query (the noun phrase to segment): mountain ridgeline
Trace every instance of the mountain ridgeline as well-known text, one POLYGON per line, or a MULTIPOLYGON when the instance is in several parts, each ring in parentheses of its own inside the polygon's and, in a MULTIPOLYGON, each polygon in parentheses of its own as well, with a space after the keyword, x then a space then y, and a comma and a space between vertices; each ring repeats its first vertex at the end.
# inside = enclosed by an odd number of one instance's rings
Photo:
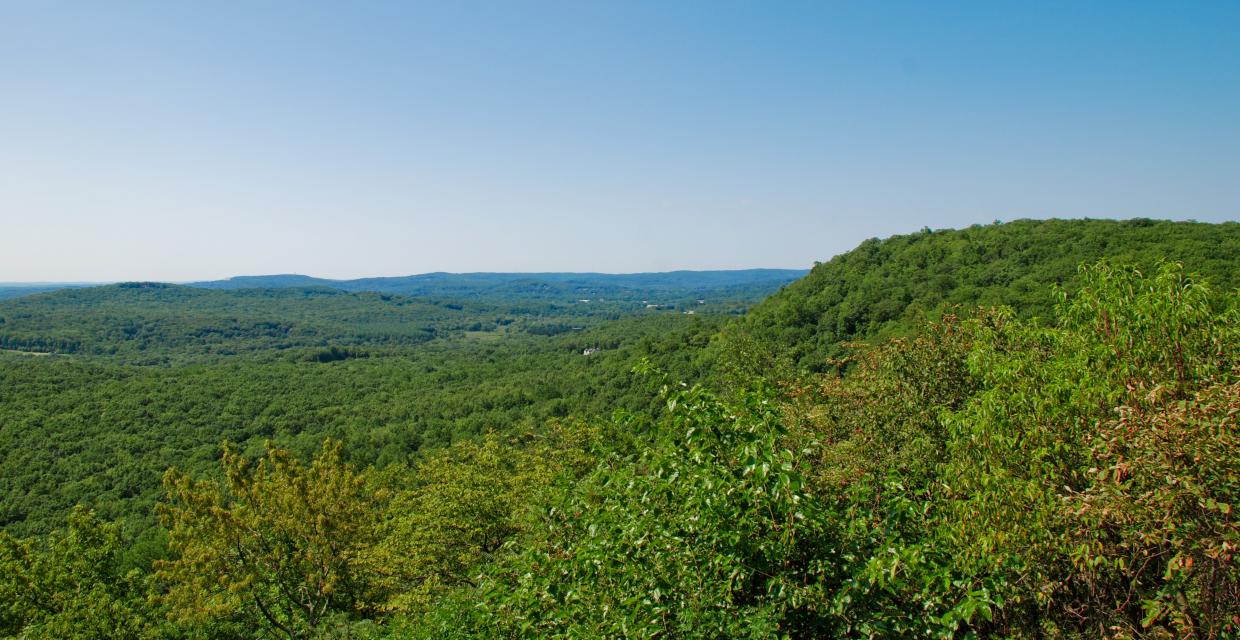
POLYGON ((240 276, 225 280, 190 283, 195 287, 215 289, 327 287, 352 292, 366 291, 425 297, 496 300, 552 300, 603 299, 617 302, 654 301, 665 303, 682 302, 703 298, 719 298, 732 299, 758 292, 769 293, 807 273, 803 270, 779 269, 750 269, 718 271, 681 271, 654 273, 617 274, 553 272, 546 273, 432 273, 409 276, 336 280, 297 275, 240 276))
POLYGON ((770 271, 655 274, 469 274, 333 282, 298 276, 265 276, 183 286, 136 283, 44 293, 0 301, 0 454, 0 637, 29 638, 988 638, 1233 638, 1240 635, 1240 375, 1240 225, 1150 221, 1023 221, 871 240, 802 274, 770 271))

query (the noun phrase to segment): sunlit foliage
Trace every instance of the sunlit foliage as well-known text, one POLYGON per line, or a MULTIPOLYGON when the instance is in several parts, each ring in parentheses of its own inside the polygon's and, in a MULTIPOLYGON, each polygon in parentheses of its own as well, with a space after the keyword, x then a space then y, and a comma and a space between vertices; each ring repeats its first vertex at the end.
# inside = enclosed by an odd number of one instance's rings
POLYGON ((228 446, 221 461, 225 481, 195 480, 171 469, 164 478, 169 501, 160 506, 161 521, 168 530, 173 559, 156 563, 156 578, 168 588, 159 598, 171 608, 172 616, 192 624, 219 618, 238 618, 254 627, 265 627, 287 638, 308 638, 335 617, 366 613, 375 607, 377 595, 364 557, 374 543, 384 492, 368 483, 366 475, 341 461, 340 443, 328 441, 310 464, 304 465, 286 451, 270 447, 265 457, 254 464, 228 446))
POLYGON ((118 526, 101 522, 86 509, 76 509, 69 515, 66 529, 41 539, 16 539, 0 531, 0 636, 34 639, 131 639, 149 635, 157 625, 155 612, 145 601, 144 578, 139 571, 126 568, 123 558, 124 547, 118 526))

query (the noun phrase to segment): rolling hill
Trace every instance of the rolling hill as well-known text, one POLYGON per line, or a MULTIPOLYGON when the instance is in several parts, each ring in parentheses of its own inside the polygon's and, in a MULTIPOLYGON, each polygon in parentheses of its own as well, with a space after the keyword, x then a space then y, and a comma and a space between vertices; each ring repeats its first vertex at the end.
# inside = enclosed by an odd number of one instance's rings
POLYGON ((825 368, 827 358, 841 354, 840 342, 906 335, 923 318, 935 318, 945 306, 958 306, 966 312, 978 306, 1008 305, 1021 317, 1049 317, 1056 299, 1052 286, 1070 285, 1080 266, 1105 258, 1117 264, 1131 264, 1150 271, 1159 259, 1183 263, 1188 271, 1202 274, 1223 291, 1240 287, 1240 223, 1215 224, 1145 220, 1050 220, 1021 220, 955 230, 935 230, 866 241, 853 250, 816 265, 808 275, 771 296, 753 309, 727 333, 759 341, 764 352, 777 353, 799 367, 815 370, 825 368))

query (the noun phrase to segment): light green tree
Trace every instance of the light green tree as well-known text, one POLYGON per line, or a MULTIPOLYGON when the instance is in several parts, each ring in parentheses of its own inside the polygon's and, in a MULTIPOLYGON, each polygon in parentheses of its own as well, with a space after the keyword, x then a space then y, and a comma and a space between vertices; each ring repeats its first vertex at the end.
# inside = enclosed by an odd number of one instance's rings
POLYGON ((366 474, 343 462, 339 442, 326 441, 316 458, 306 466, 286 451, 268 445, 266 456, 254 464, 227 444, 222 459, 224 482, 197 481, 173 469, 165 475, 166 500, 158 509, 168 533, 173 559, 157 563, 157 578, 168 587, 161 597, 176 622, 190 624, 218 617, 232 617, 277 637, 293 639, 312 637, 329 623, 367 612, 375 601, 363 559, 374 538, 384 492, 368 484, 366 474))
POLYGON ((144 637, 149 629, 150 611, 145 602, 141 575, 137 570, 125 571, 121 559, 123 548, 119 525, 99 522, 91 511, 79 506, 68 516, 68 528, 41 539, 18 539, 0 531, 0 635, 34 639, 128 639, 144 637))
POLYGON ((474 573, 509 541, 530 527, 532 508, 541 502, 541 496, 563 475, 586 469, 592 459, 583 451, 593 432, 580 425, 565 426, 551 423, 540 436, 515 446, 491 435, 479 441, 461 441, 421 462, 408 489, 395 493, 382 528, 383 537, 371 557, 374 573, 391 597, 383 606, 388 611, 411 614, 420 612, 453 587, 474 585, 474 573))

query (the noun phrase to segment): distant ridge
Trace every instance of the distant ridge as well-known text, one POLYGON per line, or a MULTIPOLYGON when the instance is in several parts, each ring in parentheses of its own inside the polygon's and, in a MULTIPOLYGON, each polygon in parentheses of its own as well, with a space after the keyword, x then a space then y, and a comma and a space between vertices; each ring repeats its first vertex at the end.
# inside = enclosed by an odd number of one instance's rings
MULTIPOLYGON (((190 287, 216 290, 310 288, 328 288, 355 293, 366 292, 467 299, 489 297, 497 295, 546 300, 586 297, 607 297, 633 299, 667 293, 683 296, 716 296, 740 290, 767 289, 771 292, 808 274, 808 269, 691 270, 621 274, 582 272, 483 272, 461 273, 435 272, 407 276, 330 279, 298 274, 243 275, 221 280, 180 283, 190 287)), ((47 283, 0 283, 0 300, 65 289, 100 286, 107 283, 47 283)))
POLYGON ((321 286, 338 287, 337 283, 342 281, 336 281, 297 274, 280 274, 276 275, 249 275, 237 276, 223 280, 205 281, 188 283, 188 286, 213 289, 270 288, 306 287, 321 286))
POLYGON ((630 297, 636 295, 672 291, 682 294, 704 294, 729 290, 737 287, 770 286, 772 290, 807 275, 808 269, 747 269, 743 270, 679 271, 623 274, 558 272, 522 273, 487 272, 459 273, 436 272, 406 276, 365 278, 345 280, 327 279, 298 274, 239 276, 223 280, 188 283, 193 287, 214 289, 329 287, 351 292, 365 291, 415 296, 434 296, 468 298, 505 294, 544 298, 585 295, 630 297))
POLYGON ((65 289, 99 286, 107 283, 91 283, 69 282, 60 283, 54 282, 39 282, 35 283, 0 283, 0 300, 65 289))

